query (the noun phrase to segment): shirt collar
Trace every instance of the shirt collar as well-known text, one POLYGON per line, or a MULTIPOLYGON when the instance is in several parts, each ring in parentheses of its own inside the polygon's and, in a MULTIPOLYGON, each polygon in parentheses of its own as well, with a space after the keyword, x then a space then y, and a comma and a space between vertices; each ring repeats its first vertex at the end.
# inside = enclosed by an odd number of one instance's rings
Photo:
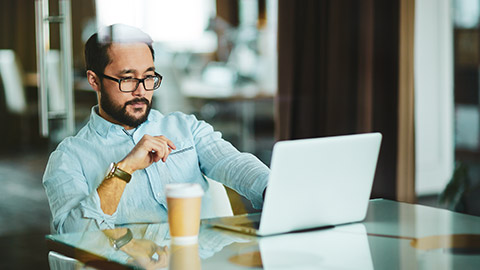
POLYGON ((120 128, 122 127, 120 126, 112 123, 101 117, 98 113, 98 105, 96 105, 91 108, 90 122, 93 127, 93 129, 103 137, 107 137, 109 130, 115 126, 117 126, 120 128))

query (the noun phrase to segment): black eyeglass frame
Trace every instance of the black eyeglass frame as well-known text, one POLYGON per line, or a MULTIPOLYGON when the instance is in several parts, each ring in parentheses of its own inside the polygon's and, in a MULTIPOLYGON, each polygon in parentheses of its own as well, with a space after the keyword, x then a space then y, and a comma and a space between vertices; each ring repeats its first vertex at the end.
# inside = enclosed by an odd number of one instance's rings
POLYGON ((131 77, 118 79, 107 75, 105 74, 99 74, 103 77, 110 80, 114 81, 118 83, 119 89, 121 92, 128 93, 133 92, 137 90, 140 83, 142 83, 145 90, 148 91, 153 91, 159 88, 163 79, 163 76, 160 74, 156 72, 153 73, 156 75, 154 76, 159 78, 159 82, 158 87, 151 89, 146 89, 145 82, 144 82, 148 77, 142 79, 134 78, 131 77), (128 80, 132 80, 132 79, 137 81, 136 87, 132 90, 128 91, 124 90, 121 89, 121 82, 128 79, 128 80))

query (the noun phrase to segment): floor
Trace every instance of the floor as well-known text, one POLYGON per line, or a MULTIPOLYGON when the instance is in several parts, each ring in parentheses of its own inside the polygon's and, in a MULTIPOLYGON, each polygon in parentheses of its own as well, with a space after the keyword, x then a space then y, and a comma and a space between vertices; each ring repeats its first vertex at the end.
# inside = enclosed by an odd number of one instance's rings
POLYGON ((41 181, 43 173, 48 157, 48 150, 36 150, 34 151, 24 151, 18 152, 14 151, 0 154, 0 184, 2 192, 0 198, 0 269, 49 269, 47 257, 47 249, 44 236, 49 233, 49 227, 50 213, 48 203, 41 181))

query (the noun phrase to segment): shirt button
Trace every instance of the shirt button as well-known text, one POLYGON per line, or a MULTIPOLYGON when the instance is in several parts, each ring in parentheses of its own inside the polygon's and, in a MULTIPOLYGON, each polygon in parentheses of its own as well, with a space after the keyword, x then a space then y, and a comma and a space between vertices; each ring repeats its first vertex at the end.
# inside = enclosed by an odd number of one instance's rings
POLYGON ((161 192, 157 193, 157 197, 161 197, 161 193, 159 193, 161 192))

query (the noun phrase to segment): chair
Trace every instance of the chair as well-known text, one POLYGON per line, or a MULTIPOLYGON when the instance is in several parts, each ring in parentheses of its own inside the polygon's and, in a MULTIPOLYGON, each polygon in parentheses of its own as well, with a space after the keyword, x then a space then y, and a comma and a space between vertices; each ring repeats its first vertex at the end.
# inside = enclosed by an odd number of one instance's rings
POLYGON ((0 50, 0 111, 2 113, 0 120, 10 128, 5 130, 2 134, 6 140, 0 143, 0 148, 6 148, 15 147, 15 149, 22 148, 26 148, 32 133, 32 127, 31 123, 37 119, 37 107, 32 104, 28 104, 27 93, 25 87, 23 75, 24 74, 21 63, 14 50, 6 49, 0 50))
POLYGON ((212 196, 213 205, 215 216, 220 217, 229 216, 233 216, 233 212, 229 198, 225 188, 222 184, 207 177, 206 178, 209 185, 209 191, 211 198, 212 196))
POLYGON ((25 93, 20 64, 13 50, 3 49, 5 50, 0 50, 0 76, 3 83, 3 87, 4 91, 7 111, 17 114, 21 114, 25 112, 27 108, 25 93))
POLYGON ((48 256, 49 266, 51 270, 56 270, 54 269, 63 270, 67 270, 84 269, 84 264, 81 262, 75 259, 66 256, 61 254, 54 251, 49 251, 48 256))
MULTIPOLYGON (((206 178, 209 185, 208 192, 212 199, 213 203, 214 212, 216 216, 220 217, 229 216, 233 216, 233 213, 229 198, 225 188, 222 184, 207 177, 206 178)), ((51 270, 67 270, 84 269, 85 265, 81 262, 75 259, 65 256, 54 251, 50 251, 48 254, 48 258, 49 264, 51 270)))

